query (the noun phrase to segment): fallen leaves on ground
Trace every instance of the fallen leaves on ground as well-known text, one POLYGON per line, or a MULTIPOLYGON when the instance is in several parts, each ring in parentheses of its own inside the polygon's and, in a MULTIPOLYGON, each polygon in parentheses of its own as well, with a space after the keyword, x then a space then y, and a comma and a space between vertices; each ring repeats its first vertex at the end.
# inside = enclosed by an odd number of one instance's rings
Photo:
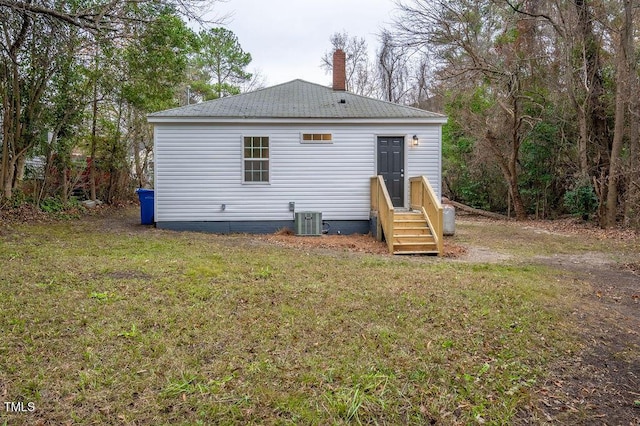
MULTIPOLYGON (((378 241, 370 235, 357 234, 345 235, 298 236, 281 232, 262 236, 261 239, 273 244, 280 246, 285 246, 297 248, 308 248, 335 249, 353 252, 376 254, 389 254, 386 243, 378 241)), ((455 258, 465 254, 467 250, 466 248, 453 243, 445 239, 443 257, 451 258, 455 258)))

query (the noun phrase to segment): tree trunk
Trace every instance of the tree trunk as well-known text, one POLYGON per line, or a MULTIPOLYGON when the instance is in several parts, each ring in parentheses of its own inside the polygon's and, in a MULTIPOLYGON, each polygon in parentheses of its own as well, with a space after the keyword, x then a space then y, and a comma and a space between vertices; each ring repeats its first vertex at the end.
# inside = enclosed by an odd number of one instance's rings
POLYGON ((625 129, 625 119, 627 107, 629 103, 629 97, 627 88, 630 76, 628 72, 629 63, 628 58, 633 41, 631 0, 624 0, 625 17, 623 27, 620 36, 618 51, 616 57, 616 86, 614 132, 610 157, 608 181, 606 209, 606 217, 604 223, 606 227, 611 227, 615 226, 617 213, 618 201, 618 185, 621 173, 621 155, 623 144, 623 140, 625 129))
POLYGON ((508 158, 502 153, 498 147, 498 142, 496 137, 491 130, 487 130, 485 136, 485 144, 494 155, 497 161, 499 167, 508 186, 510 197, 513 202, 517 220, 526 220, 527 216, 525 207, 518 186, 517 161, 519 146, 512 146, 512 151, 508 158))
POLYGON ((145 145, 142 141, 143 136, 140 128, 140 124, 135 113, 130 108, 129 113, 129 120, 132 125, 132 140, 134 159, 134 163, 136 175, 137 185, 138 188, 143 188, 145 183, 144 180, 144 168, 141 159, 140 154, 141 148, 145 145))
POLYGON ((480 209, 477 209, 455 201, 449 200, 448 203, 457 208, 463 211, 474 214, 499 220, 510 220, 511 218, 507 216, 500 214, 480 209))
POLYGON ((69 190, 68 168, 66 166, 62 168, 61 175, 62 189, 61 193, 62 197, 62 201, 66 204, 68 200, 69 190))
POLYGON ((4 111, 3 118, 2 161, 0 168, 1 175, 2 193, 2 198, 11 198, 11 192, 8 193, 6 192, 5 183, 10 180, 8 175, 9 173, 9 130, 8 126, 9 120, 8 121, 9 112, 7 104, 3 99, 3 107, 4 111))
MULTIPOLYGON (((615 226, 617 213, 618 201, 618 184, 620 175, 621 163, 620 155, 622 150, 624 129, 624 123, 626 104, 622 98, 622 88, 617 89, 616 100, 614 132, 609 168, 609 172, 607 184, 606 215, 604 222, 605 227, 611 227, 615 226)), ((618 79, 617 87, 623 87, 622 82, 618 79)))
POLYGON ((507 181, 509 189, 509 193, 513 202, 514 211, 516 216, 516 221, 527 220, 527 215, 526 210, 519 188, 517 165, 518 148, 513 147, 513 151, 507 168, 506 169, 505 177, 507 181))
POLYGON ((51 173, 52 175, 54 153, 52 148, 53 140, 52 138, 46 148, 46 160, 43 172, 43 179, 41 183, 39 193, 38 191, 37 205, 39 206, 47 190, 47 187, 51 179, 51 173))
MULTIPOLYGON (((625 225, 640 229, 640 135, 639 136, 640 128, 638 121, 640 118, 640 112, 637 102, 633 101, 632 114, 632 118, 629 122, 629 142, 630 146, 629 153, 629 168, 628 179, 629 183, 625 208, 625 225)), ((638 93, 637 90, 631 93, 638 93)))
POLYGON ((13 194, 13 188, 14 178, 16 166, 16 158, 9 158, 7 163, 7 167, 5 175, 6 180, 3 182, 4 186, 3 191, 5 199, 11 199, 13 194))
POLYGON ((18 157, 16 165, 16 173, 15 180, 18 184, 24 180, 26 161, 26 155, 21 155, 23 156, 18 157))
POLYGON ((5 113, 3 126, 7 129, 5 134, 6 138, 5 142, 7 151, 5 167, 3 167, 3 191, 4 197, 8 199, 12 198, 13 192, 17 157, 16 156, 16 147, 21 137, 21 131, 22 129, 20 121, 21 114, 20 95, 20 77, 17 65, 14 63, 11 71, 12 79, 11 83, 13 86, 11 94, 7 94, 9 109, 5 113))
MULTIPOLYGON (((509 166, 510 178, 510 190, 516 215, 516 220, 526 220, 527 218, 526 210, 519 190, 518 173, 517 165, 521 143, 521 135, 522 117, 520 111, 520 104, 518 99, 514 93, 513 100, 513 111, 512 124, 513 128, 512 133, 511 150, 511 154, 509 166)), ((516 86, 520 91, 520 84, 519 80, 516 80, 516 86)))
MULTIPOLYGON (((640 117, 640 103, 632 96, 630 108, 631 119, 629 121, 629 127, 628 131, 629 139, 629 159, 628 190, 625 208, 625 225, 638 229, 640 229, 640 127, 639 123, 640 117)), ((637 81, 637 77, 635 77, 635 70, 632 69, 632 79, 636 79, 632 84, 630 93, 637 94, 640 89, 640 85, 637 81)))
POLYGON ((516 220, 520 221, 522 220, 526 220, 527 216, 526 209, 519 190, 516 176, 510 184, 509 190, 511 194, 513 201, 514 208, 516 216, 516 220))
POLYGON ((583 108, 578 108, 578 121, 579 133, 578 150, 580 170, 580 174, 583 176, 588 176, 589 172, 588 151, 589 134, 588 129, 587 122, 587 118, 584 112, 583 108))
POLYGON ((601 43, 597 39, 593 27, 594 18, 590 8, 590 2, 585 0, 574 0, 578 19, 578 37, 582 44, 582 63, 578 64, 577 68, 582 70, 582 80, 578 86, 584 88, 586 96, 583 109, 579 114, 584 114, 585 119, 585 127, 580 129, 582 139, 581 143, 585 145, 578 147, 585 150, 579 153, 582 171, 587 171, 592 177, 600 179, 600 184, 595 186, 599 201, 598 217, 602 226, 605 222, 606 216, 606 201, 607 197, 606 182, 602 182, 606 177, 608 148, 608 135, 607 116, 603 101, 605 91, 600 58, 601 43), (589 148, 595 153, 591 165, 589 161, 589 148), (582 136, 582 130, 586 133, 582 136))
MULTIPOLYGON (((625 208, 625 217, 624 221, 625 225, 640 229, 640 122, 640 103, 637 96, 640 90, 640 83, 637 72, 637 66, 635 60, 637 54, 634 44, 627 39, 629 49, 627 53, 628 69, 629 72, 628 93, 633 95, 629 96, 629 109, 628 134, 629 146, 628 187, 625 208)), ((628 9, 630 6, 625 1, 625 17, 629 16, 628 9)), ((632 31, 627 35, 632 37, 632 31)))
MULTIPOLYGON (((95 201, 96 199, 96 185, 95 162, 96 151, 97 115, 98 104, 97 93, 97 77, 94 77, 93 97, 92 104, 92 125, 91 129, 90 152, 89 173, 90 195, 90 200, 95 201)), ((97 73, 97 59, 94 71, 97 73)))

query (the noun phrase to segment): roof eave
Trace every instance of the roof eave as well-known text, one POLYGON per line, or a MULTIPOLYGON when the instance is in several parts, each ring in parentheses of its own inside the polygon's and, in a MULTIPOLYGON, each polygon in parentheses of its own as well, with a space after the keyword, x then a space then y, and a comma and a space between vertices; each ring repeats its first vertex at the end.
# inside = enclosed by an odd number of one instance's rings
POLYGON ((306 123, 329 124, 369 124, 373 123, 398 124, 445 124, 447 121, 447 116, 440 116, 428 117, 367 118, 252 118, 230 117, 192 117, 178 116, 147 116, 148 122, 153 124, 168 123, 178 124, 197 123, 236 124, 295 124, 306 123))

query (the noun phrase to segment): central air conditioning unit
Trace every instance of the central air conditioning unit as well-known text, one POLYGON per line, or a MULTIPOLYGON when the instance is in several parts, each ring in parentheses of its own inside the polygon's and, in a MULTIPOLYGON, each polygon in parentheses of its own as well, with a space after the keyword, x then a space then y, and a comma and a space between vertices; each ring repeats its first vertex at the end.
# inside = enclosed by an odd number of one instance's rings
POLYGON ((301 236, 320 236, 322 233, 322 212, 295 212, 295 234, 301 236))

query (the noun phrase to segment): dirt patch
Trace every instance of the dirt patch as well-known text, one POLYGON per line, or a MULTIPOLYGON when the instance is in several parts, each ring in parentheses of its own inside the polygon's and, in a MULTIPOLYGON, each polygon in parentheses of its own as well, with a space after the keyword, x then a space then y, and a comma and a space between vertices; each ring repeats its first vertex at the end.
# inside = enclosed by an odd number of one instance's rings
POLYGON ((560 249, 556 254, 517 257, 518 263, 544 265, 557 269, 559 277, 573 277, 581 290, 576 296, 579 303, 571 314, 579 330, 582 345, 579 351, 570 353, 550 366, 544 382, 537 384, 530 406, 522 408, 515 420, 516 424, 640 425, 640 261, 640 235, 636 232, 619 228, 604 230, 572 218, 553 221, 531 221, 520 223, 465 216, 461 223, 468 223, 470 228, 460 233, 468 240, 469 253, 458 260, 472 262, 486 262, 515 261, 515 257, 503 253, 495 247, 507 248, 518 243, 522 252, 530 238, 542 252, 560 249), (485 243, 492 248, 478 246, 485 243), (479 229, 483 232, 476 236, 479 229))
POLYGON ((607 266, 610 267, 616 263, 607 256, 602 253, 596 252, 585 252, 587 253, 575 254, 557 254, 550 256, 537 256, 532 259, 533 262, 541 263, 580 272, 607 266))
POLYGON ((456 259, 459 261, 473 263, 498 263, 507 261, 513 258, 511 254, 497 252, 497 251, 486 247, 474 246, 468 246, 464 252, 456 259))
POLYGON ((130 203, 127 207, 113 208, 100 206, 92 211, 93 220, 102 228, 109 231, 129 234, 153 231, 155 227, 151 225, 141 225, 140 208, 136 203, 130 203))
POLYGON ((529 424, 533 418, 560 424, 573 424, 640 425, 640 316, 640 278, 634 270, 625 268, 605 258, 602 253, 588 253, 579 255, 567 255, 537 258, 536 261, 575 274, 577 279, 585 285, 584 302, 572 313, 580 327, 584 347, 579 353, 568 356, 554 364, 548 378, 537 391, 531 411, 521 418, 523 424, 529 424))

